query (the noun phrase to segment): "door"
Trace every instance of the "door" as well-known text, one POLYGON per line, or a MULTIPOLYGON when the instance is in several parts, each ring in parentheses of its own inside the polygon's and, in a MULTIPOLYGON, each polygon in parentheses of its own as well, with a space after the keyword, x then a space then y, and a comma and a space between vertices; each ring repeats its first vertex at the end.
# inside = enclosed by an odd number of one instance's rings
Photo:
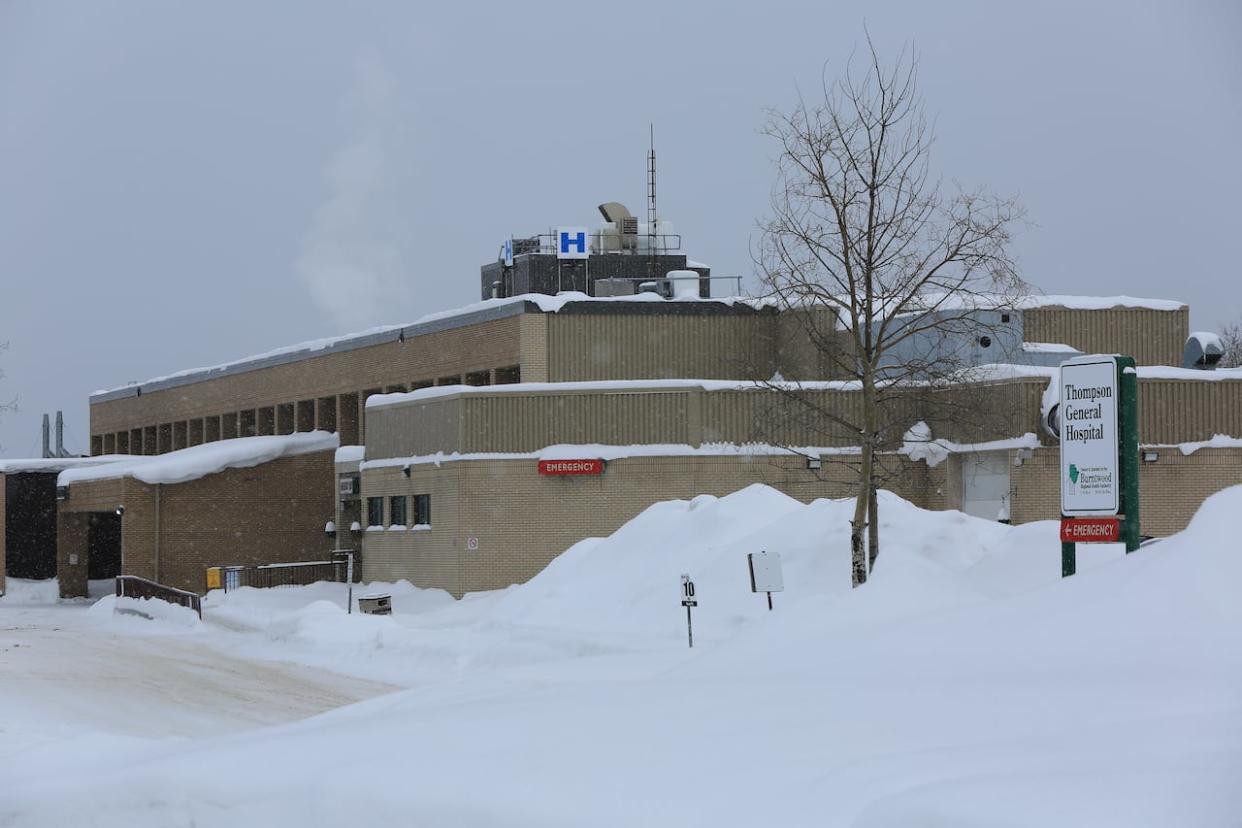
POLYGON ((1011 461, 1008 452, 978 452, 961 454, 962 484, 962 511, 973 516, 991 520, 1007 521, 1010 516, 1009 506, 1011 461))

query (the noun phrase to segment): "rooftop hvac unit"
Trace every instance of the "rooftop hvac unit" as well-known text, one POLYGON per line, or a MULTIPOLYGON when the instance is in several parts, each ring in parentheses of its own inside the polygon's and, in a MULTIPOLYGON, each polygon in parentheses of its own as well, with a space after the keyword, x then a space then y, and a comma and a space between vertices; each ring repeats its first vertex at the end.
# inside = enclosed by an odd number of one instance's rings
POLYGON ((1219 362, 1225 354, 1225 349, 1221 339, 1217 334, 1209 332, 1196 332, 1191 334, 1184 346, 1183 363, 1184 368, 1203 370, 1215 370, 1219 362))
POLYGON ((617 202, 610 202, 599 205, 598 209, 605 220, 606 224, 593 234, 593 252, 600 253, 630 251, 636 250, 639 227, 638 219, 630 214, 625 206, 617 202))

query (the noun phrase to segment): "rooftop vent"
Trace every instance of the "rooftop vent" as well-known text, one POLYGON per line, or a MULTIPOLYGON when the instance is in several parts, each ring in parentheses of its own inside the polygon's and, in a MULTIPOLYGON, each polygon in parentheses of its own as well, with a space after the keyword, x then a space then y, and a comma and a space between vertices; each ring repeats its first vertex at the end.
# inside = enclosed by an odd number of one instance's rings
POLYGON ((1183 362, 1183 368, 1202 370, 1215 370, 1225 352, 1221 339, 1217 334, 1209 332, 1194 332, 1189 337, 1184 347, 1183 362))

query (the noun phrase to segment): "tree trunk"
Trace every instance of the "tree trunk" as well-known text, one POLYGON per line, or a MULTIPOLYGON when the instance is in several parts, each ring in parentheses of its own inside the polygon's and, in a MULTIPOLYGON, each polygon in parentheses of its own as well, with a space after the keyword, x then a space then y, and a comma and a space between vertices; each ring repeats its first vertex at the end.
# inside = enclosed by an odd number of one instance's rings
POLYGON ((877 490, 873 476, 871 482, 869 494, 868 511, 869 573, 873 571, 879 550, 879 523, 877 490))
POLYGON ((864 541, 871 475, 872 453, 869 441, 864 439, 862 450, 862 467, 860 471, 858 490, 856 496, 855 512, 851 525, 852 586, 856 588, 867 581, 867 559, 864 541))

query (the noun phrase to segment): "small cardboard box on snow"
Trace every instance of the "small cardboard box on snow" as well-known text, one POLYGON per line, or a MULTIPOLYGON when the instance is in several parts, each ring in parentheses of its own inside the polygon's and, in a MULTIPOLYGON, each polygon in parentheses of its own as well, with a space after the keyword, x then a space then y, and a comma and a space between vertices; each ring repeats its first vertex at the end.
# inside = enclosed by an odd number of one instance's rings
POLYGON ((763 551, 758 553, 748 553, 748 561, 752 588, 752 592, 783 592, 783 578, 779 553, 771 553, 763 551))

